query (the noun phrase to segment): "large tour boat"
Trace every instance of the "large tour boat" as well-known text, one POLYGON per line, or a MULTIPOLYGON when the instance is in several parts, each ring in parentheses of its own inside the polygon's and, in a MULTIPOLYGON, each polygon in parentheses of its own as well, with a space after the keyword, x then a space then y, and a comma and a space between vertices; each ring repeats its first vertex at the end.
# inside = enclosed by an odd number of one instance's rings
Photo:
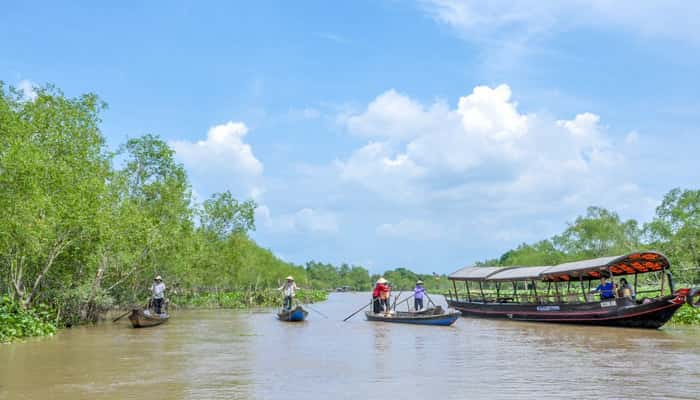
POLYGON ((448 305, 458 310, 466 317, 500 318, 521 321, 582 324, 645 328, 661 328, 684 303, 700 308, 700 288, 687 288, 675 289, 668 259, 661 253, 648 251, 567 263, 553 266, 523 267, 468 267, 460 269, 448 277, 454 284, 447 301, 448 305), (616 287, 613 298, 602 298, 592 293, 601 277, 615 278, 627 275, 632 282, 626 291, 616 287), (655 284, 656 288, 648 289, 649 284, 655 284))

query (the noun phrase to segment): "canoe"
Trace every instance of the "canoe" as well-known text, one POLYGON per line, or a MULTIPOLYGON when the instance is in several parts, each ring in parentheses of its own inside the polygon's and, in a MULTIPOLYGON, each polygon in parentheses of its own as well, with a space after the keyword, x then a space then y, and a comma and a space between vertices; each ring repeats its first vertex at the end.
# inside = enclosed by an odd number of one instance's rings
POLYGON ((134 328, 138 328, 149 327, 159 325, 164 323, 169 320, 169 316, 167 313, 159 314, 152 313, 150 310, 144 310, 140 308, 135 308, 129 316, 129 320, 130 320, 134 328))
POLYGON ((400 311, 389 313, 380 313, 376 314, 370 311, 364 312, 368 321, 379 322, 404 323, 421 325, 444 326, 451 326, 462 314, 458 311, 449 311, 445 312, 442 307, 438 307, 416 312, 404 312, 400 311))
POLYGON ((308 315, 308 311, 306 311, 302 306, 298 305, 293 308, 288 310, 286 309, 281 309, 277 312, 277 316, 280 321, 297 322, 304 321, 308 315))

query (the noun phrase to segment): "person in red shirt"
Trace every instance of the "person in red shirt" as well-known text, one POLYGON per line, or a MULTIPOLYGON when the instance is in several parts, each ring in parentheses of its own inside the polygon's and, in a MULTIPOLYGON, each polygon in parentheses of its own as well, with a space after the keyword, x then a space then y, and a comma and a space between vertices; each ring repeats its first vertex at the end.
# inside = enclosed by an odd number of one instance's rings
POLYGON ((382 277, 380 277, 377 281, 372 293, 373 303, 373 313, 380 313, 388 311, 388 301, 390 289, 387 280, 382 277))

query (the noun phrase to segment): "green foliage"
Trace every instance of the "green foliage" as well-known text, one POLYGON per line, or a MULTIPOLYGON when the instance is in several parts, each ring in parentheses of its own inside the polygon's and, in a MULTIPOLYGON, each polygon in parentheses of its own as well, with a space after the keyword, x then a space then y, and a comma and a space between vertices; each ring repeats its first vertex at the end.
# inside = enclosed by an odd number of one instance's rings
POLYGON ((670 259, 674 267, 674 275, 677 280, 695 283, 700 282, 700 226, 700 190, 689 190, 673 189, 664 198, 661 204, 656 210, 656 216, 651 222, 645 225, 645 233, 649 240, 649 246, 663 251, 670 259))
POLYGON ((33 336, 42 336, 53 335, 56 330, 55 326, 50 322, 50 313, 47 307, 43 305, 39 305, 31 310, 27 310, 19 303, 8 296, 0 297, 0 343, 11 341, 17 339, 33 336))
MULTIPOLYGON (((181 307, 214 308, 245 309, 252 307, 278 307, 282 305, 283 299, 279 291, 275 290, 258 290, 260 291, 248 292, 241 291, 233 292, 213 292, 195 293, 187 295, 177 295, 171 296, 172 303, 181 307)), ((302 303, 312 303, 326 300, 329 292, 320 290, 299 290, 296 295, 296 300, 302 303)))
POLYGON ((315 288, 330 289, 341 288, 346 287, 354 291, 370 290, 372 286, 372 282, 368 271, 364 268, 360 266, 350 266, 343 263, 339 268, 331 264, 326 264, 319 262, 311 261, 306 263, 305 271, 307 276, 307 281, 303 283, 315 288))
POLYGON ((687 325, 691 324, 696 325, 700 325, 700 308, 694 308, 686 304, 681 307, 674 315, 670 322, 673 324, 683 324, 687 325))

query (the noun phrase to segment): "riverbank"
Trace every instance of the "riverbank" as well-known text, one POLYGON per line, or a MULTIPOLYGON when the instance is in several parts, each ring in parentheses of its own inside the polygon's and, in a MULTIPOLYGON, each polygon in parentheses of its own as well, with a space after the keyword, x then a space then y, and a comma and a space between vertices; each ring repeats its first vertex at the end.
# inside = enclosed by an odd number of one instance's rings
MULTIPOLYGON (((7 343, 30 337, 54 335, 58 329, 59 323, 56 317, 57 312, 44 305, 25 310, 8 296, 0 298, 0 343, 7 343)), ((279 291, 272 289, 255 291, 231 291, 178 294, 172 294, 169 298, 172 309, 238 309, 242 310, 263 307, 278 307, 282 305, 282 298, 279 291)), ((301 303, 312 303, 324 301, 328 298, 328 292, 324 290, 298 290, 296 300, 301 303)), ((116 308, 123 312, 128 311, 130 305, 124 305, 116 308)), ((103 313, 100 319, 104 320, 108 313, 103 313)))

